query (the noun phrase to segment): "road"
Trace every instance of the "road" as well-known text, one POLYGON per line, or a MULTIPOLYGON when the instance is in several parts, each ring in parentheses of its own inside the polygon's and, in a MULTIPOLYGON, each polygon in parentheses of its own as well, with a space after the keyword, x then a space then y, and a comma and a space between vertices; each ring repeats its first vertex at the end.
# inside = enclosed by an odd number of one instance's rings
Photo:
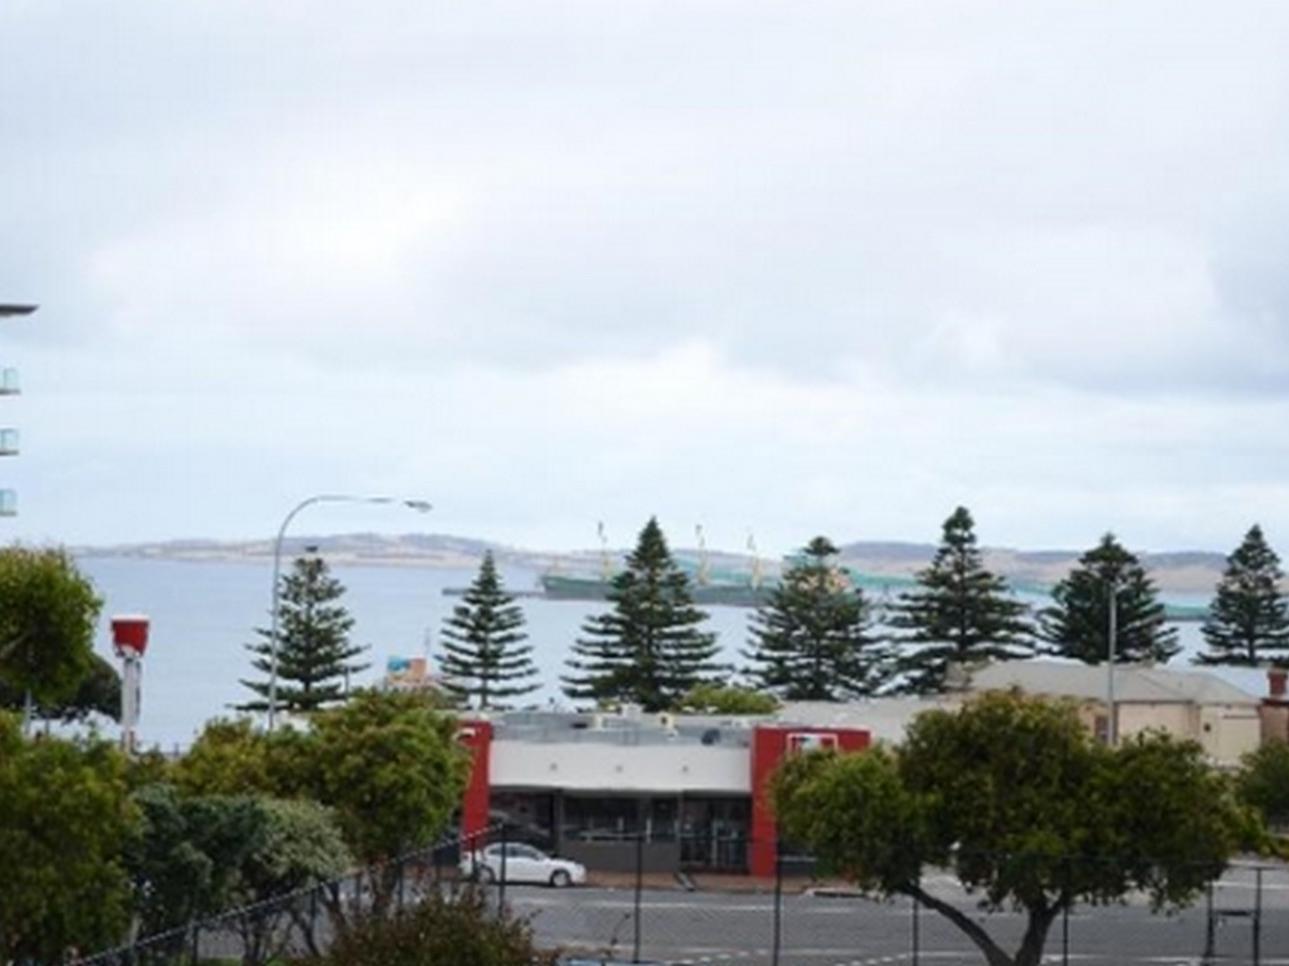
MULTIPOLYGON (((944 918, 924 908, 917 917, 917 959, 914 955, 914 915, 909 900, 882 903, 851 896, 792 895, 782 897, 780 964, 784 966, 869 966, 917 962, 942 966, 978 966, 985 961, 969 940, 944 918)), ((730 964, 734 966, 771 965, 775 923, 773 895, 647 890, 640 899, 641 958, 672 964, 730 964)), ((1198 966, 1203 960, 1207 923, 1206 902, 1171 916, 1153 914, 1139 898, 1125 905, 1079 908, 1069 916, 1069 962, 1088 966, 1140 964, 1159 966, 1198 966)), ((631 959, 635 937, 635 897, 631 890, 585 888, 562 891, 514 885, 507 887, 506 901, 521 915, 530 916, 540 944, 631 959)), ((1229 913, 1217 928, 1215 950, 1221 962, 1252 962, 1252 917, 1256 891, 1250 873, 1233 872, 1214 892, 1214 908, 1229 913)), ((1261 964, 1289 966, 1289 872, 1266 876, 1262 892, 1261 964)), ((952 878, 946 876, 927 881, 932 892, 972 912, 991 934, 1013 949, 1023 928, 1023 917, 1013 913, 981 914, 952 878)), ((1047 963, 1062 963, 1063 923, 1058 919, 1048 940, 1047 963)))

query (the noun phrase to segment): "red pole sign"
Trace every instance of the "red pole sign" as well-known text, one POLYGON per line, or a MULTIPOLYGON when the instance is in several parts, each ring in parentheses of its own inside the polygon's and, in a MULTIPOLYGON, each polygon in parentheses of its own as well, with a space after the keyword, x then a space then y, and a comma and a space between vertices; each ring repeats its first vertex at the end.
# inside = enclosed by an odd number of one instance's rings
POLYGON ((149 618, 143 615, 121 615, 111 618, 111 624, 114 646, 118 654, 129 652, 142 657, 147 648, 149 627, 149 618))

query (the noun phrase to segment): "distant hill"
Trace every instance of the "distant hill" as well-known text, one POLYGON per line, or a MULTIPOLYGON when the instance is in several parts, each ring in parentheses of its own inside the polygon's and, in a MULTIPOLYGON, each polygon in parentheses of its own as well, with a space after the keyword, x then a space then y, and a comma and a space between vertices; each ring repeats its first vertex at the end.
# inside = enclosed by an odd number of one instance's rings
MULTIPOLYGON (((490 548, 502 565, 545 571, 553 569, 569 573, 592 573, 600 570, 600 550, 554 552, 517 548, 474 538, 443 534, 410 533, 398 535, 356 533, 289 537, 284 543, 284 555, 291 557, 312 546, 334 564, 472 568, 490 548)), ((187 561, 262 561, 272 559, 273 540, 217 541, 206 539, 179 539, 163 542, 72 548, 77 555, 187 561)), ((1222 554, 1204 551, 1145 553, 1141 557, 1162 590, 1174 593, 1208 594, 1226 563, 1222 554)), ((1082 551, 982 548, 988 566, 1023 588, 1047 587, 1064 577, 1082 551)), ((936 548, 930 544, 883 541, 858 541, 841 545, 841 560, 851 568, 876 575, 909 576, 929 564, 936 548)), ((748 554, 711 551, 708 564, 724 573, 751 571, 752 559, 748 554)), ((676 555, 692 565, 700 554, 695 548, 677 548, 676 555)), ((767 577, 778 573, 779 560, 764 560, 763 564, 767 577)), ((609 551, 616 563, 626 551, 609 551)))
MULTIPOLYGON (((1210 593, 1225 567, 1225 557, 1220 553, 1205 551, 1180 551, 1138 554, 1160 589, 1174 593, 1210 593)), ((987 566, 1020 586, 1047 587, 1059 581, 1075 564, 1084 551, 1064 550, 1023 550, 985 547, 982 551, 987 566)), ((859 541, 840 547, 842 560, 855 569, 876 574, 908 576, 928 565, 937 549, 934 545, 924 544, 859 541)))
MULTIPOLYGON (((502 557, 512 553, 506 548, 481 540, 453 535, 412 533, 397 535, 366 533, 289 536, 283 542, 283 555, 288 558, 310 550, 317 551, 335 564, 356 563, 452 567, 467 566, 477 562, 489 548, 502 557)), ((179 539, 161 542, 72 548, 77 555, 189 561, 194 562, 208 561, 269 560, 273 557, 274 541, 268 538, 242 541, 215 541, 204 539, 179 539)))

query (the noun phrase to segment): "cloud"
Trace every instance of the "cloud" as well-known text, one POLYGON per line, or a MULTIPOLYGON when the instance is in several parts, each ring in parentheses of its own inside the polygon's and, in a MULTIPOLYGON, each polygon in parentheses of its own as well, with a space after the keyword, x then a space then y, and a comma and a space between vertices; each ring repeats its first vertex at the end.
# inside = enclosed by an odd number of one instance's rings
POLYGON ((1070 541, 1126 518, 1147 541, 1217 540, 1256 513, 1275 520, 1285 463, 1266 443, 1282 426, 1289 378, 1289 109, 1289 8, 1272 3, 1012 4, 587 3, 411 4, 9 4, 0 17, 0 126, 19 148, 0 158, 0 294, 45 303, 34 322, 4 332, 27 374, 24 527, 99 536, 124 529, 95 497, 66 518, 57 509, 87 487, 119 501, 141 463, 157 470, 156 490, 138 503, 158 535, 188 526, 242 531, 311 480, 447 491, 470 524, 566 543, 601 514, 632 521, 651 510, 740 532, 773 514, 777 542, 792 545, 813 529, 904 536, 969 496, 991 507, 1002 538, 1070 541))

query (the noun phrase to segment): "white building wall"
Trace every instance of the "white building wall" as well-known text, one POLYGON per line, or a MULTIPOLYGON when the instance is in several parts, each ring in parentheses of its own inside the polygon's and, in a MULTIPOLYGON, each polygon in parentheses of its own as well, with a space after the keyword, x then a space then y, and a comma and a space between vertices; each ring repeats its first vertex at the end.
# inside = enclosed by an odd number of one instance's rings
POLYGON ((1195 706, 1187 703, 1137 702, 1125 702, 1116 704, 1118 719, 1118 737, 1125 739, 1144 732, 1163 731, 1177 738, 1193 740, 1197 738, 1194 716, 1195 706))
POLYGON ((750 749, 742 747, 652 744, 644 745, 620 745, 594 742, 534 742, 497 740, 492 744, 489 783, 493 787, 556 788, 575 791, 751 794, 750 749))
POLYGON ((1199 742, 1204 752, 1213 763, 1223 767, 1237 766, 1242 755, 1257 748, 1260 741, 1260 720, 1256 706, 1232 705, 1201 705, 1163 702, 1149 703, 1142 702, 1118 704, 1120 738, 1127 738, 1143 732, 1164 731, 1177 738, 1199 742))
POLYGON ((1198 738, 1206 753, 1217 764, 1224 767, 1237 767, 1242 756, 1257 749, 1261 741, 1261 723, 1257 708, 1225 705, 1209 705, 1202 708, 1200 714, 1200 732, 1198 738))

